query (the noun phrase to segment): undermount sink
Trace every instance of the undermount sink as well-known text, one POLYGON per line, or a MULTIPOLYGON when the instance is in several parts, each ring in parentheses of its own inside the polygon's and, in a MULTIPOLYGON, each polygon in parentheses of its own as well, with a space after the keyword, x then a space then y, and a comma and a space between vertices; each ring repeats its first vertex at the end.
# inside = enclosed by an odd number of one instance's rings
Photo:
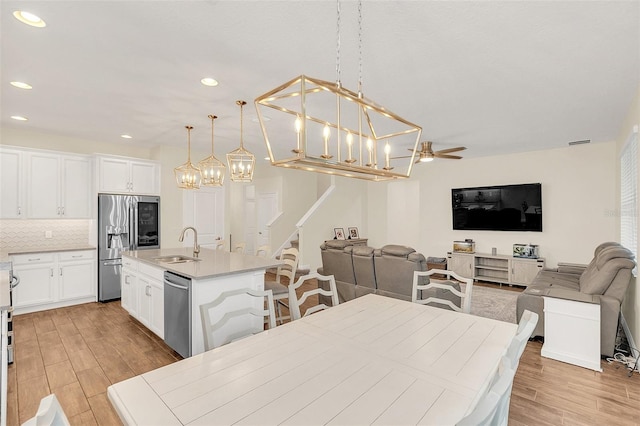
POLYGON ((167 255, 169 256, 164 256, 155 258, 153 259, 161 262, 174 264, 177 263, 183 263, 199 261, 202 260, 194 257, 185 256, 181 255, 167 255))

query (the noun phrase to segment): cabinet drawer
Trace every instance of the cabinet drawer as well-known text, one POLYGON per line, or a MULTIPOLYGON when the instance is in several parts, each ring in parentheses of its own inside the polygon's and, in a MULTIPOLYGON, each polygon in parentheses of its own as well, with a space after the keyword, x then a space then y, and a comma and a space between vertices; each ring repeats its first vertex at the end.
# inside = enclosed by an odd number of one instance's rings
POLYGON ((131 258, 124 256, 122 256, 122 266, 130 269, 134 271, 138 271, 138 264, 139 262, 131 258))
POLYGON ((164 270, 160 269, 160 268, 148 265, 144 263, 140 263, 139 266, 139 272, 148 275, 148 276, 161 282, 164 280, 164 270))
POLYGON ((31 264, 50 263, 54 262, 55 253, 34 253, 32 254, 21 254, 12 256, 14 265, 26 265, 31 264))
POLYGON ((59 252, 59 261, 70 261, 88 259, 95 259, 95 250, 82 250, 84 251, 79 251, 59 252))

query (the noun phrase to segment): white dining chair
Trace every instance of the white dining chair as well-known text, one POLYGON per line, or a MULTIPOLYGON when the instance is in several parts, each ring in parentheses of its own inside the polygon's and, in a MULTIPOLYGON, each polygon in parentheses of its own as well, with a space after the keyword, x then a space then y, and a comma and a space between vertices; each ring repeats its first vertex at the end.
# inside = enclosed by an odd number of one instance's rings
POLYGON ((451 309, 459 312, 470 313, 471 301, 473 286, 473 279, 463 277, 450 270, 432 269, 426 271, 414 271, 412 295, 412 302, 423 304, 434 304, 440 307, 445 306, 451 309), (455 282, 451 280, 452 276, 455 280, 465 283, 465 287, 464 292, 461 291, 459 282, 455 282), (446 280, 436 279, 431 276, 435 274, 446 276, 446 280), (428 284, 420 284, 421 277, 428 277, 428 284), (454 303, 456 300, 459 304, 454 303))
POLYGON ((61 406, 55 394, 51 394, 41 399, 36 415, 22 424, 22 426, 69 426, 70 423, 61 406))
POLYGON ((539 318, 538 314, 529 310, 525 310, 520 320, 516 334, 512 340, 507 350, 507 357, 511 363, 511 368, 516 370, 519 364, 519 361, 525 349, 528 340, 531 336, 538 322, 539 318))
POLYGON ((509 405, 515 372, 511 367, 511 361, 506 357, 502 357, 500 364, 495 376, 492 384, 486 393, 480 399, 472 411, 456 424, 458 426, 506 426, 508 423, 509 405))
POLYGON ((292 320, 296 320, 302 317, 330 307, 323 303, 307 308, 303 316, 301 314, 300 307, 310 296, 319 295, 329 296, 331 299, 332 306, 337 306, 339 301, 335 279, 333 275, 325 276, 315 272, 300 277, 297 281, 288 287, 289 297, 289 306, 292 320), (318 282, 318 287, 310 290, 304 291, 298 299, 296 290, 302 286, 304 282, 315 278, 318 282), (320 281, 329 281, 329 290, 322 289, 319 284, 320 281))
POLYGON ((245 252, 246 244, 245 242, 239 242, 234 245, 233 251, 239 253, 243 253, 245 252))
POLYGON ((271 250, 269 245, 262 245, 258 247, 256 251, 256 256, 266 258, 270 256, 271 250))
POLYGON ((275 281, 265 280, 265 290, 272 290, 274 302, 276 304, 277 314, 276 321, 282 324, 283 320, 290 318, 290 315, 283 315, 281 307, 289 296, 288 287, 282 283, 282 278, 285 277, 288 279, 287 284, 289 285, 294 282, 298 264, 298 259, 299 253, 297 249, 292 247, 292 248, 283 249, 280 256, 280 260, 282 264, 278 266, 276 274, 275 281))
MULTIPOLYGON (((260 291, 247 288, 242 288, 221 293, 217 298, 210 302, 200 305, 200 311, 206 351, 221 346, 235 340, 264 331, 265 318, 269 325, 269 330, 276 327, 272 292, 270 290, 260 291), (217 320, 212 320, 212 314, 216 309, 223 310, 223 304, 232 297, 245 297, 244 308, 224 310, 225 313, 217 316, 217 320), (231 320, 239 317, 245 317, 244 322, 236 321, 233 327, 230 327, 231 332, 218 340, 214 339, 214 333, 223 328, 231 320), (250 298, 260 298, 265 308, 261 309, 249 306, 254 302, 250 298), (261 322, 252 321, 247 316, 261 317, 261 322)), ((229 306, 238 305, 238 301, 234 300, 229 306)))

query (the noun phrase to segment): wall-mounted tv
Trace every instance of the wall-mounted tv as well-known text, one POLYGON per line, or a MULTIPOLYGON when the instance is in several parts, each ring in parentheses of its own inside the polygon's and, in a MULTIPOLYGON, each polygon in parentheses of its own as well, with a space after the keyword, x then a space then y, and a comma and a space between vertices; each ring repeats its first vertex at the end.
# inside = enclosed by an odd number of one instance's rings
POLYGON ((542 196, 540 183, 523 184, 461 188, 452 189, 452 206, 453 230, 482 230, 505 231, 527 231, 542 232, 542 196))

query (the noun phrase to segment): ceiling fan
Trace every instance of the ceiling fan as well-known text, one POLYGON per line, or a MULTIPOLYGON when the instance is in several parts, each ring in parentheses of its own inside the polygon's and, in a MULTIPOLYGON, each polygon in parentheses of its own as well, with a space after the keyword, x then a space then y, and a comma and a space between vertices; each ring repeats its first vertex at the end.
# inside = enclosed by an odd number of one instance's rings
MULTIPOLYGON (((415 152, 420 155, 416 163, 421 162, 427 162, 431 161, 435 158, 456 159, 460 159, 463 157, 456 155, 450 155, 450 153, 461 151, 466 149, 466 147, 458 147, 445 149, 437 151, 433 151, 432 146, 432 142, 426 141, 421 143, 421 148, 415 152)), ((393 157, 396 158, 407 158, 411 156, 403 156, 401 157, 393 157)), ((411 149, 408 150, 412 151, 411 149)))

